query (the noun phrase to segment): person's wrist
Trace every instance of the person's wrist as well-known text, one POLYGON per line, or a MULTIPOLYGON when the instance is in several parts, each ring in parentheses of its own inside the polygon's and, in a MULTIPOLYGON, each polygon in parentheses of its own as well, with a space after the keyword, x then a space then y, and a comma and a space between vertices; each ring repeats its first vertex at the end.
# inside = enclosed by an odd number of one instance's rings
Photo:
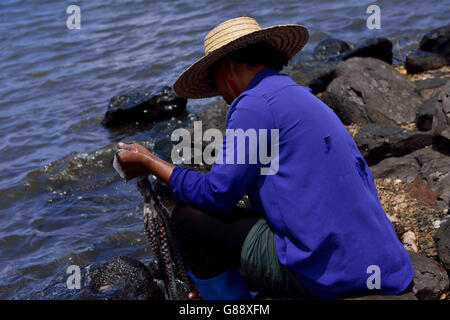
POLYGON ((151 159, 149 155, 142 155, 140 158, 140 163, 143 168, 145 168, 145 173, 147 174, 151 174, 153 173, 151 169, 151 159))

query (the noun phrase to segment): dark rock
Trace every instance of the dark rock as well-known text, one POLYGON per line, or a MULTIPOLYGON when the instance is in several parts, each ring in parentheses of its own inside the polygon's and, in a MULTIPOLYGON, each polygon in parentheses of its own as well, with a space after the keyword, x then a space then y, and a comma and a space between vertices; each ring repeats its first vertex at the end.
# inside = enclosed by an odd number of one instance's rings
POLYGON ((319 42, 316 46, 313 54, 314 58, 318 59, 322 59, 335 57, 347 52, 351 50, 351 46, 346 42, 342 40, 332 38, 328 38, 319 42))
MULTIPOLYGON (((223 99, 218 99, 212 102, 205 106, 202 110, 197 113, 195 121, 201 121, 202 127, 201 126, 203 135, 207 129, 219 129, 224 137, 226 129, 225 124, 225 120, 226 116, 229 106, 223 99)), ((193 123, 187 128, 191 134, 191 137, 194 137, 194 125, 193 123)), ((202 140, 203 148, 207 146, 211 142, 202 140)))
MULTIPOLYGON (((201 133, 203 136, 208 129, 216 129, 220 130, 223 139, 226 130, 225 125, 225 117, 229 107, 223 99, 217 99, 204 107, 201 111, 197 113, 195 121, 198 125, 201 120, 201 133)), ((204 163, 199 167, 199 163, 194 163, 193 158, 196 150, 203 152, 204 148, 212 142, 204 139, 199 135, 200 133, 195 134, 194 129, 194 121, 189 126, 185 128, 188 132, 191 139, 191 154, 189 155, 182 154, 181 149, 183 146, 180 144, 187 142, 182 140, 172 141, 173 148, 177 148, 177 145, 180 145, 179 154, 180 157, 184 158, 184 164, 190 166, 188 167, 202 171, 206 171, 210 167, 204 163), (195 140, 196 138, 200 140, 198 144, 195 140)))
POLYGON ((369 124, 362 127, 356 135, 354 139, 361 153, 364 157, 368 165, 372 165, 387 157, 394 156, 402 156, 431 144, 433 140, 431 132, 425 132, 413 131, 391 126, 376 124, 369 124))
POLYGON ((438 94, 435 94, 434 96, 424 102, 419 108, 416 114, 416 124, 417 128, 421 131, 427 131, 432 129, 432 123, 436 108, 438 98, 438 94))
POLYGON ((344 55, 343 61, 355 57, 369 57, 376 58, 385 62, 392 65, 392 56, 393 58, 392 49, 392 45, 391 41, 385 38, 378 37, 376 38, 371 38, 367 40, 348 53, 344 55))
POLYGON ((363 295, 354 295, 344 298, 344 300, 436 300, 449 289, 449 278, 444 268, 434 260, 418 254, 408 251, 409 255, 414 271, 414 275, 411 283, 408 288, 404 290, 401 294, 395 295, 380 295, 367 293, 363 295))
POLYGON ((196 121, 202 121, 202 126, 203 132, 209 129, 214 128, 219 129, 224 135, 226 129, 225 124, 225 120, 226 116, 229 106, 223 99, 219 99, 204 107, 201 111, 197 113, 197 117, 196 121))
POLYGON ((425 51, 436 53, 448 58, 450 57, 450 25, 448 25, 443 27, 437 28, 427 33, 422 39, 419 45, 419 49, 425 51))
POLYGON ((436 199, 436 205, 440 208, 445 209, 450 207, 450 159, 449 155, 444 153, 440 150, 436 150, 437 146, 433 145, 413 152, 405 156, 397 158, 393 157, 385 159, 375 165, 370 167, 371 172, 374 178, 385 178, 400 179, 408 183, 412 183, 417 178, 428 187, 432 190, 440 192, 436 199))
POLYGON ((415 120, 416 111, 422 103, 414 83, 398 72, 390 65, 380 60, 372 58, 362 58, 356 57, 343 62, 339 63, 336 69, 336 78, 329 84, 322 100, 330 106, 345 124, 358 123, 377 123, 391 125, 399 125, 411 123, 415 120))
POLYGON ((417 90, 419 90, 421 97, 425 100, 429 99, 437 93, 440 92, 448 80, 450 73, 438 72, 432 74, 436 77, 422 79, 415 82, 417 90))
POLYGON ((316 94, 325 91, 328 84, 334 79, 336 67, 337 64, 334 62, 317 61, 314 60, 310 61, 303 61, 293 66, 291 70, 287 72, 293 80, 300 85, 305 86, 311 88, 312 93, 316 94))
POLYGON ((375 165, 370 167, 370 170, 374 178, 386 178, 399 179, 407 183, 412 183, 415 179, 420 171, 420 167, 415 158, 408 155, 409 156, 387 158, 375 165))
POLYGON ((438 69, 448 64, 447 59, 437 54, 421 51, 417 51, 409 54, 406 58, 405 66, 408 74, 412 74, 421 73, 428 70, 438 69))
POLYGON ((450 271, 450 219, 447 219, 447 221, 440 225, 440 227, 437 231, 434 236, 439 257, 439 259, 446 269, 450 271))
POLYGON ((186 99, 176 95, 173 89, 165 86, 162 90, 155 94, 144 91, 134 90, 112 97, 108 106, 108 109, 101 124, 107 127, 111 127, 129 125, 147 125, 154 121, 166 119, 178 115, 184 111, 187 103, 186 99))
POLYGON ((432 131, 434 135, 450 140, 450 81, 448 81, 438 96, 435 112, 435 115, 433 119, 432 126, 432 131))
POLYGON ((147 299, 158 300, 165 298, 147 267, 137 260, 129 257, 119 257, 101 265, 92 273, 90 285, 90 289, 95 293, 114 300, 118 299, 123 300, 147 299))
POLYGON ((432 259, 426 257, 412 252, 408 252, 414 269, 413 285, 411 290, 418 300, 426 300, 439 299, 442 294, 449 288, 449 279, 446 270, 438 263, 432 259))

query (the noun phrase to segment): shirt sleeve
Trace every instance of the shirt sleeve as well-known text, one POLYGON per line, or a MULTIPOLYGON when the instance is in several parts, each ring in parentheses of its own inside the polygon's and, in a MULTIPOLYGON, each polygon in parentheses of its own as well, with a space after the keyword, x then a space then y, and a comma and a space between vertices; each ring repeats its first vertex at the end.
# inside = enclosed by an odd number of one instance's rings
POLYGON ((260 173, 260 160, 258 156, 259 136, 260 129, 267 129, 267 141, 270 141, 270 130, 273 126, 273 118, 266 100, 262 97, 246 95, 242 97, 231 111, 227 124, 227 132, 218 155, 209 173, 202 173, 195 170, 176 166, 172 172, 169 183, 174 195, 177 200, 197 205, 205 210, 213 212, 226 212, 234 207, 255 181, 260 173), (254 133, 253 138, 238 138, 237 133, 247 132, 252 137, 252 130, 254 133), (241 153, 245 151, 245 161, 236 161, 241 153), (256 146, 248 141, 255 141, 256 134, 256 146), (257 161, 250 161, 253 157, 257 161))

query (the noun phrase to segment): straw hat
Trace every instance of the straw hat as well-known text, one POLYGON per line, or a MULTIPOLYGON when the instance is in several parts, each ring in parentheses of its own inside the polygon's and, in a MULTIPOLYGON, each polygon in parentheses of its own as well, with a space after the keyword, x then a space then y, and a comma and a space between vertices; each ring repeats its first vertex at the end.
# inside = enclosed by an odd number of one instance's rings
POLYGON ((228 54, 232 52, 258 42, 267 42, 286 55, 289 60, 291 58, 300 51, 309 39, 309 34, 306 27, 299 25, 279 25, 266 28, 261 28, 254 18, 246 17, 240 17, 228 20, 220 24, 208 33, 204 40, 205 54, 202 58, 186 69, 174 84, 174 89, 178 94, 187 98, 204 98, 220 95, 214 85, 213 81, 208 74, 208 69, 217 61, 228 54))

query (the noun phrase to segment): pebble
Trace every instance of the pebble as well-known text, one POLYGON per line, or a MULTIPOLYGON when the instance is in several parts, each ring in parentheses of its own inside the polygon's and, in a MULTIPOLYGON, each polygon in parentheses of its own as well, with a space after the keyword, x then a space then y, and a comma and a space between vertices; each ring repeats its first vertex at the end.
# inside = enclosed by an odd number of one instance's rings
POLYGON ((440 226, 442 222, 443 221, 438 220, 436 221, 435 221, 432 223, 434 227, 434 228, 438 229, 440 226))

